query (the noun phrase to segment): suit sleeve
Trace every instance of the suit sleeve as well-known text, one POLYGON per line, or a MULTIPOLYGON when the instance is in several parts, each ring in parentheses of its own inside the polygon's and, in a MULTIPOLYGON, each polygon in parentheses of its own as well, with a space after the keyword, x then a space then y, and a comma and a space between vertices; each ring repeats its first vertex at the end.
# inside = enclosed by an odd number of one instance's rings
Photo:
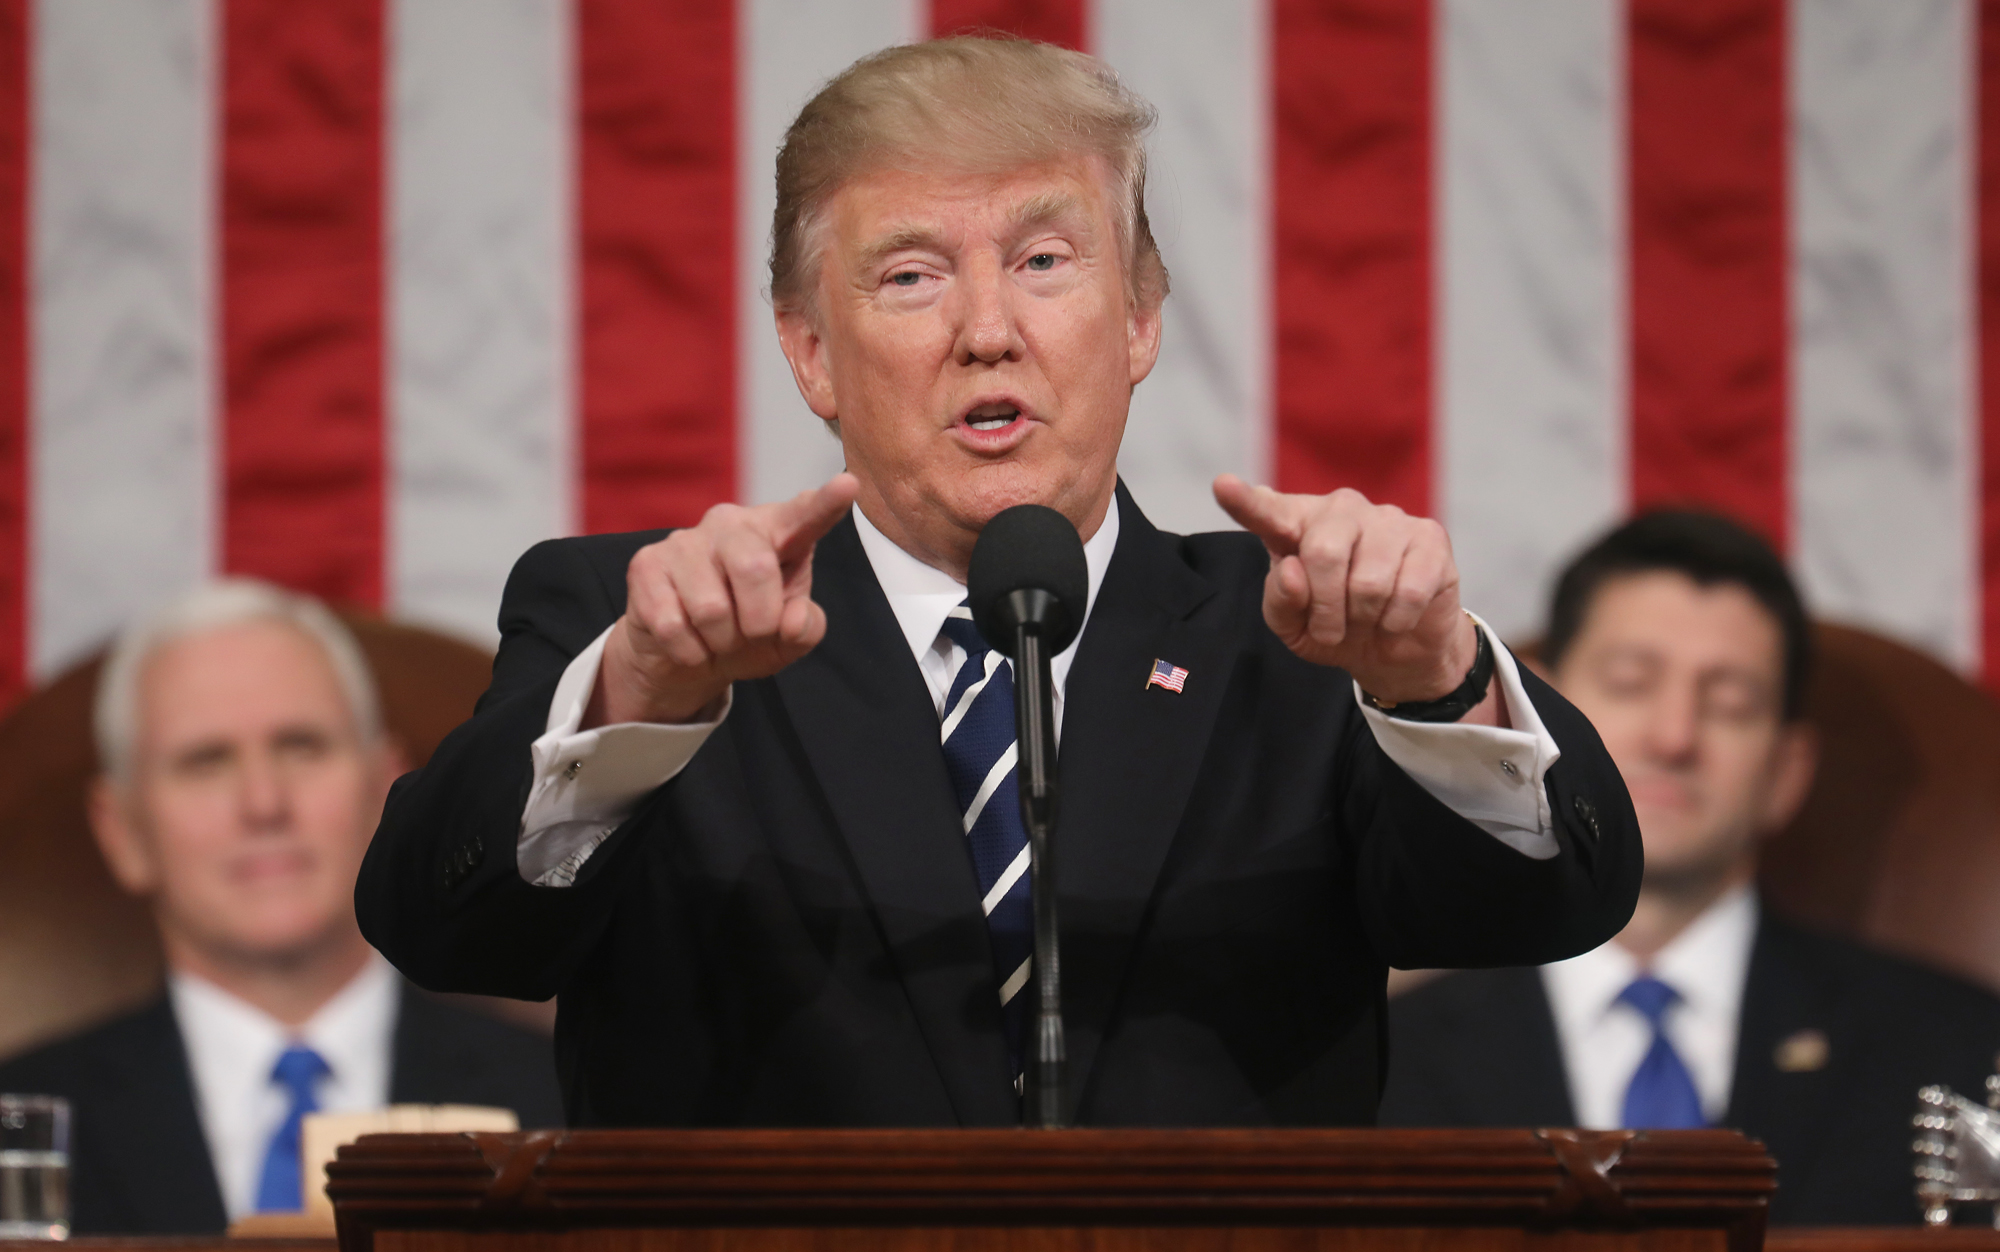
POLYGON ((1543 861, 1522 855, 1447 808, 1387 758, 1364 726, 1348 734, 1350 779, 1342 798, 1344 825, 1356 838, 1358 907, 1376 949, 1389 965, 1406 969, 1529 965, 1564 959, 1600 945, 1624 927, 1636 903, 1643 865, 1638 826, 1623 780, 1588 720, 1548 685, 1524 669, 1521 680, 1561 754, 1543 778, 1559 852, 1543 861))
POLYGON ((603 873, 627 831, 650 811, 645 803, 606 841, 570 889, 535 887, 520 879, 515 850, 534 769, 530 747, 543 733, 562 670, 623 611, 622 561, 593 560, 592 541, 561 540, 538 545, 521 558, 509 578, 500 613, 502 637, 491 683, 470 720, 446 737, 427 764, 394 784, 356 884, 356 912, 364 935, 412 981, 430 990, 547 999, 595 942, 605 923, 611 877, 603 873))

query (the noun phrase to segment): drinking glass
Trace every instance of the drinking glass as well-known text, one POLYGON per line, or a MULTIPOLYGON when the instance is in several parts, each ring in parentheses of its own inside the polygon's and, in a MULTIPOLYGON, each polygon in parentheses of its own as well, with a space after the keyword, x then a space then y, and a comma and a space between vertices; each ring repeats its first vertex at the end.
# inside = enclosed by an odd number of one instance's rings
POLYGON ((70 1112, 68 1101, 55 1096, 0 1094, 0 1239, 67 1239, 70 1221, 68 1184, 70 1112))

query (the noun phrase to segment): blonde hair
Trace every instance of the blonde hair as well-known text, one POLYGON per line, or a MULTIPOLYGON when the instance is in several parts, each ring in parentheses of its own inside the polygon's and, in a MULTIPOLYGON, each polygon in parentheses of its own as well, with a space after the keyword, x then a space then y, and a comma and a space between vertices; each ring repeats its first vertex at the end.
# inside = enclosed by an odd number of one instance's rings
POLYGON ((1169 291, 1168 275, 1145 212, 1146 136, 1156 121, 1155 108, 1125 86, 1102 60, 1057 46, 990 32, 888 48, 861 59, 823 86, 791 124, 778 157, 770 265, 772 302, 780 309, 812 313, 819 268, 819 228, 824 211, 837 189, 859 174, 917 159, 977 170, 1009 170, 1075 153, 1100 157, 1111 170, 1120 210, 1116 220, 1132 300, 1142 308, 1156 308, 1169 291))
POLYGON ((111 647, 95 695, 94 726, 101 771, 121 789, 130 783, 138 727, 141 679, 146 663, 164 646, 191 636, 251 622, 271 621, 296 627, 321 647, 344 695, 357 730, 365 744, 379 741, 383 729, 377 688, 367 660, 351 631, 319 601, 254 579, 236 578, 211 583, 179 596, 122 630, 111 647))

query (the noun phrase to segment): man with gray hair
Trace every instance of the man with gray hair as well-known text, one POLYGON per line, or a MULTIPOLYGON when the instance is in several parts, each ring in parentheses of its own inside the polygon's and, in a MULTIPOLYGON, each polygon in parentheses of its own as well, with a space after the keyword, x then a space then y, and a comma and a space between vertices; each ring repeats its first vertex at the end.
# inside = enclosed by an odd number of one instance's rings
POLYGON ((350 902, 356 871, 400 755, 384 731, 374 681, 351 632, 318 602, 255 581, 231 580, 193 591, 121 633, 100 677, 94 718, 102 771, 90 796, 91 827, 116 881, 151 904, 168 969, 166 993, 148 1006, 0 1065, 0 1089, 65 1095, 74 1104, 73 1227, 80 1235, 211 1232, 248 1213, 300 1208, 299 1121, 307 1111, 369 1109, 397 1101, 511 1106, 531 1126, 558 1121, 551 1050, 544 1039, 414 994, 361 937, 350 902))
POLYGON ((1629 918, 1640 875, 1636 832, 1622 782, 1587 723, 1464 612, 1444 529, 1346 490, 1316 498, 1217 479, 1216 500, 1251 533, 1180 537, 1157 532, 1118 482, 1116 464, 1132 393, 1155 364, 1169 279, 1144 212, 1146 105, 1094 57, 1020 39, 962 38, 889 49, 855 63, 805 105, 779 154, 771 268, 777 332, 807 407, 839 436, 848 472, 780 505, 716 508, 690 529, 556 541, 522 557, 505 592, 494 681, 473 718, 393 792, 356 893, 364 932, 413 979, 432 987, 561 1000, 557 1039, 573 1123, 689 1125, 1019 1125, 1032 888, 1018 793, 1011 667, 974 629, 964 598, 972 547, 991 518, 1024 502, 1054 508, 1078 531, 1088 575, 1081 636, 1052 663, 1062 803, 1056 831, 1070 1081, 1063 1119, 1087 1124, 1366 1124, 1376 1112, 1385 967, 1545 961, 1594 947, 1629 918))

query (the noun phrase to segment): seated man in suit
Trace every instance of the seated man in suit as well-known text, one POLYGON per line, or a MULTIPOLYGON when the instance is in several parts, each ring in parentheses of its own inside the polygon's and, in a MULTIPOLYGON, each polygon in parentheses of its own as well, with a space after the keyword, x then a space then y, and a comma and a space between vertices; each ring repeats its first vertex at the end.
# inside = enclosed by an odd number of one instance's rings
POLYGON ((552 1051, 546 1039, 416 994, 361 938, 351 907, 352 884, 398 756, 381 723, 373 680, 351 633, 319 603, 256 582, 231 581, 196 590, 126 630, 115 643, 99 681, 95 725, 102 771, 91 800, 92 827, 115 878, 151 902, 169 971, 165 994, 143 1008, 0 1065, 0 1090, 60 1094, 73 1102, 72 1198, 79 1235, 215 1232, 246 1213, 300 1208, 299 1117, 316 1108, 355 1111, 403 1101, 511 1106, 527 1126, 560 1124, 552 1051))
POLYGON ((1220 478, 1216 498, 1252 532, 1180 537, 1155 530, 1116 477, 1130 395, 1155 363, 1168 280, 1143 209, 1146 106, 1093 57, 1023 40, 965 37, 893 48, 858 61, 804 106, 780 153, 771 276, 778 334, 806 403, 840 438, 848 472, 784 504, 715 508, 694 528, 552 541, 522 557, 505 592, 494 680, 472 719, 393 790, 356 891, 363 932, 420 985, 537 998, 561 992, 557 1042, 572 1123, 640 1125, 1019 1125, 1031 952, 1028 860, 1018 792, 1011 666, 980 637, 964 604, 971 549, 989 518, 1023 502, 1057 509, 1081 536, 1089 580, 1080 638, 1054 660, 1061 797, 1057 850, 1069 1071, 1064 1117, 1090 1125, 1355 1124, 1375 1117, 1386 964, 1546 960, 1594 947, 1628 918, 1641 867, 1628 797, 1589 725, 1463 613, 1443 529, 1348 492, 1300 497, 1220 478))
POLYGON ((1617 528, 1580 556, 1560 578, 1543 655, 1556 684, 1597 726, 1632 791, 1646 850, 1644 887, 1632 922, 1608 945, 1559 964, 1448 974, 1391 1002, 1391 1069, 1381 1115, 1387 1125, 1651 1127, 1729 1125, 1765 1142, 1781 1166, 1774 1221, 1818 1224, 1915 1222, 1909 1124, 1919 1086, 1940 1081, 1978 1093, 2000 1047, 2000 1002, 1986 992, 1898 959, 1798 929, 1760 907, 1753 885, 1760 841, 1783 827, 1803 802, 1815 765, 1815 733, 1800 716, 1811 642, 1807 615, 1780 558, 1756 536, 1719 516, 1655 511, 1617 528))

